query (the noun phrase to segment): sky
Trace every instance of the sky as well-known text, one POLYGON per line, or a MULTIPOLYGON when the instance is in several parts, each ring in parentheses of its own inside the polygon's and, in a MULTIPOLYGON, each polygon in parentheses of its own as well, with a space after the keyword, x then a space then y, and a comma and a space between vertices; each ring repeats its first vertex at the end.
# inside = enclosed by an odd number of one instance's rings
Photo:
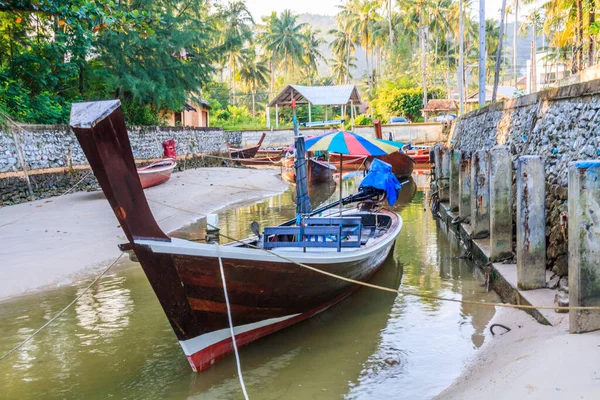
MULTIPOLYGON (((345 0, 246 0, 246 3, 252 14, 259 21, 261 16, 269 15, 273 11, 280 12, 286 9, 290 9, 296 13, 308 13, 326 15, 335 15, 338 11, 336 6, 345 3, 345 0)), ((492 17, 499 19, 501 4, 502 0, 486 0, 486 18, 492 17)), ((478 13, 478 2, 473 0, 473 5, 477 7, 475 11, 478 13)), ((509 4, 513 0, 508 0, 509 4)))

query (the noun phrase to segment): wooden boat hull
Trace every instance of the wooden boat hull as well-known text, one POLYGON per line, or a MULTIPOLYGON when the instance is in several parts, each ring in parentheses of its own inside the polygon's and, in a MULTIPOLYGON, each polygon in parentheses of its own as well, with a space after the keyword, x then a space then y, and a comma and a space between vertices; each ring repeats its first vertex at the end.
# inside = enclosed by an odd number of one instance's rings
MULTIPOLYGON (((393 173, 398 177, 410 177, 414 169, 415 162, 407 155, 400 152, 396 152, 391 154, 382 156, 375 157, 391 165, 393 173)), ((372 160, 372 158, 369 159, 372 160)))
POLYGON ((144 189, 161 184, 169 180, 173 171, 177 164, 174 160, 168 158, 154 162, 147 166, 139 168, 137 170, 141 184, 144 189))
MULTIPOLYGON (((334 173, 337 172, 337 168, 329 163, 309 158, 307 161, 307 183, 310 185, 334 181, 334 173)), ((288 157, 283 162, 283 167, 285 168, 282 172, 282 178, 291 183, 295 183, 295 171, 293 158, 288 157)))
POLYGON ((235 161, 240 163, 245 166, 249 166, 270 165, 278 165, 281 159, 281 155, 277 155, 275 156, 262 157, 258 157, 247 159, 241 158, 235 161))
POLYGON ((332 153, 329 156, 329 160, 332 165, 338 167, 340 162, 340 157, 342 161, 342 167, 344 171, 354 171, 364 169, 366 164, 367 156, 357 156, 343 155, 332 153))
POLYGON ((411 158, 412 158, 414 162, 418 164, 429 163, 430 161, 430 150, 428 149, 416 149, 414 150, 409 150, 405 151, 405 155, 406 154, 411 158))
MULTIPOLYGON (((193 371, 204 371, 219 359, 232 351, 232 346, 216 247, 211 245, 184 242, 172 238, 171 242, 140 240, 135 241, 134 250, 170 320, 193 371), (193 321, 196 323, 182 325, 183 321, 193 321), (180 307, 173 306, 180 302, 180 307)), ((276 331, 306 319, 338 302, 359 288, 359 286, 311 271, 260 250, 224 245, 219 248, 226 277, 235 335, 238 346, 242 346, 276 331)), ((301 251, 281 251, 285 256, 319 269, 356 280, 367 281, 381 266, 387 257, 401 228, 401 219, 388 210, 380 215, 388 215, 394 219, 390 235, 384 237, 367 252, 363 249, 339 253, 335 251, 330 252, 329 257, 316 256, 310 247, 305 254, 301 251)))
POLYGON ((231 158, 240 159, 250 159, 255 157, 261 146, 263 141, 267 134, 263 132, 263 133, 257 145, 251 147, 239 149, 233 148, 229 148, 231 158))

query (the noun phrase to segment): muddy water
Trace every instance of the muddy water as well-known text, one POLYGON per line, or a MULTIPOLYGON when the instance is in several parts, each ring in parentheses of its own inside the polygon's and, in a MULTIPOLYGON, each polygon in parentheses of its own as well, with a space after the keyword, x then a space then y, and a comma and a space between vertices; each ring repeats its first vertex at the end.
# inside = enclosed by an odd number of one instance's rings
MULTIPOLYGON (((307 321, 270 336, 239 350, 246 384, 251 399, 429 399, 451 384, 460 372, 466 359, 483 343, 485 326, 495 310, 386 293, 363 288, 339 304, 307 321)), ((233 357, 229 356, 206 372, 198 374, 192 372, 143 273, 137 264, 126 261, 102 280, 72 308, 17 353, 0 362, 0 398, 13 399, 240 399, 241 395, 233 357)), ((397 240, 393 254, 372 281, 380 285, 458 299, 496 301, 494 294, 487 294, 475 278, 473 266, 457 257, 459 247, 440 230, 425 207, 425 193, 408 184, 396 208, 404 218, 404 228, 397 240)), ((5 352, 44 323, 77 295, 88 282, 82 282, 80 286, 68 287, 0 303, 0 354, 5 352)), ((287 220, 295 215, 292 191, 258 203, 230 209, 219 214, 222 232, 235 237, 248 236, 250 221, 255 220, 263 226, 287 220)), ((336 187, 320 187, 313 191, 313 206, 337 196, 336 187)), ((201 223, 179 232, 178 236, 203 239, 201 223)), ((345 193, 356 189, 357 179, 344 182, 345 193)))

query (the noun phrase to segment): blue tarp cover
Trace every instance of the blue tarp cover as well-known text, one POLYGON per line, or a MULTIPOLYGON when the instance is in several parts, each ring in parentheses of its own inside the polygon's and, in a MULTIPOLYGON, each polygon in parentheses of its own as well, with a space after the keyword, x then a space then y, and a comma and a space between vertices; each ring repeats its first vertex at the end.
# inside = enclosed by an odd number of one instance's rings
POLYGON ((378 159, 373 159, 369 169, 369 172, 362 182, 360 187, 375 187, 373 188, 384 190, 389 204, 391 206, 397 201, 398 193, 402 186, 394 174, 393 174, 391 165, 378 159))

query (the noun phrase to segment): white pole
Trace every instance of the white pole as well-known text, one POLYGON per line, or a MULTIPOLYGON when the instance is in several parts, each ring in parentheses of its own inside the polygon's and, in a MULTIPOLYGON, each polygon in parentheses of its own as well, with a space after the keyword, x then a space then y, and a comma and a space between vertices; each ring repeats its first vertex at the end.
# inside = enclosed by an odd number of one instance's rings
POLYGON ((309 101, 308 106, 308 116, 309 122, 312 122, 312 113, 311 104, 309 101))
POLYGON ((464 31, 463 8, 463 0, 460 0, 459 5, 459 66, 458 75, 459 103, 459 107, 460 115, 464 115, 464 49, 464 31))
POLYGON ((266 127, 270 129, 271 128, 270 113, 270 107, 268 106, 266 106, 265 114, 266 116, 266 127))
POLYGON ((485 0, 479 0, 480 9, 479 12, 479 107, 485 106, 486 100, 485 101, 486 95, 486 73, 485 62, 486 54, 485 31, 485 0))
POLYGON ((275 124, 275 128, 278 129, 279 127, 279 117, 278 108, 278 104, 276 104, 275 109, 275 117, 276 119, 275 124))

